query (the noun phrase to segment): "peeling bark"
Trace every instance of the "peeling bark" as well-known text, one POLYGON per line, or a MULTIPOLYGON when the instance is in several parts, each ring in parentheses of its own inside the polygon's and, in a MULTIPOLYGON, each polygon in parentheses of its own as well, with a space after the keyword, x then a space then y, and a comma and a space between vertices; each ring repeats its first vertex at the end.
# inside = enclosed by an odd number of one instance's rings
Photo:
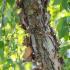
POLYGON ((61 70, 61 63, 57 60, 59 59, 58 54, 58 50, 57 52, 59 44, 58 43, 55 35, 54 34, 53 30, 52 29, 49 24, 50 15, 49 14, 46 10, 45 12, 45 8, 48 4, 48 0, 21 0, 22 3, 23 1, 22 9, 23 15, 21 15, 21 17, 23 20, 22 19, 22 24, 23 24, 25 25, 28 32, 30 33, 32 42, 32 47, 34 51, 36 58, 35 57, 35 62, 38 64, 40 64, 40 66, 38 70, 61 70), (25 17, 22 16, 24 15, 25 17))

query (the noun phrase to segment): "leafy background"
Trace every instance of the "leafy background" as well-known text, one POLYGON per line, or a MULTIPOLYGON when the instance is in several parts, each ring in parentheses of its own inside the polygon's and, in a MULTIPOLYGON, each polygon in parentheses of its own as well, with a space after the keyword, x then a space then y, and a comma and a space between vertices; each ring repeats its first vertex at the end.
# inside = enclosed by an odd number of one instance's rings
MULTIPOLYGON (((26 46, 22 46, 24 45, 22 43, 25 36, 30 36, 24 31, 26 30, 23 30, 19 24, 19 18, 17 14, 19 13, 21 9, 17 9, 16 6, 16 1, 14 0, 6 0, 6 5, 4 11, 3 10, 3 0, 0 0, 0 13, 1 11, 0 16, 0 70, 22 70, 24 68, 26 70, 31 70, 31 65, 32 65, 31 61, 30 63, 26 63, 22 64, 21 62, 23 61, 21 61, 23 57, 23 55, 25 51, 26 46), (3 23, 5 24, 2 24, 2 19, 4 13, 4 19, 3 17, 4 22, 3 23)), ((60 56, 63 57, 64 61, 63 68, 63 70, 70 70, 70 59, 67 51, 70 50, 70 0, 50 0, 48 7, 48 10, 51 15, 50 20, 50 24, 55 31, 60 44, 59 49, 60 56)))

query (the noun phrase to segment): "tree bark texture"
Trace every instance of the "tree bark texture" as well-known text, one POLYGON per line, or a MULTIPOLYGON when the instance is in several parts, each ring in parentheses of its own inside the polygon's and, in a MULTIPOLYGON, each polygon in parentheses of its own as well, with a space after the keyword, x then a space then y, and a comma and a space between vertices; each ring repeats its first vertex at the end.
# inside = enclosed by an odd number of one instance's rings
POLYGON ((32 43, 32 47, 34 51, 36 57, 35 59, 35 63, 36 61, 37 65, 40 64, 40 65, 39 69, 42 70, 61 70, 61 63, 59 62, 58 51, 57 52, 58 47, 58 43, 55 35, 54 34, 53 30, 52 29, 49 24, 50 15, 49 14, 45 9, 47 8, 48 4, 48 0, 23 0, 21 1, 23 5, 20 7, 22 7, 22 11, 21 20, 23 25, 25 25, 28 32, 29 34, 30 32, 32 43))

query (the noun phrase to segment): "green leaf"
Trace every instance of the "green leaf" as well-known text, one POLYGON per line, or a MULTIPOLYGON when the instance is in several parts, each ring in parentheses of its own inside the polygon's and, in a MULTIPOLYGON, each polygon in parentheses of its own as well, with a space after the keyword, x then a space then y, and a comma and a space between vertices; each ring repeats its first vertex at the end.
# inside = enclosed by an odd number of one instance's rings
POLYGON ((17 49, 17 45, 15 41, 14 40, 10 41, 12 42, 12 46, 11 50, 15 52, 16 50, 14 49, 17 49))
POLYGON ((62 7, 62 8, 67 9, 68 8, 68 4, 67 1, 69 0, 62 0, 62 5, 61 3, 62 7))
POLYGON ((0 41, 0 57, 3 58, 4 54, 4 42, 2 41, 0 41))
POLYGON ((15 0, 7 0, 7 1, 11 7, 12 6, 13 6, 15 2, 15 0))
POLYGON ((54 0, 54 4, 56 5, 61 3, 62 0, 54 0))
POLYGON ((0 41, 0 49, 3 49, 4 47, 4 42, 2 41, 0 41))
POLYGON ((4 56, 4 50, 0 49, 0 58, 2 59, 4 56))
POLYGON ((8 21, 8 18, 6 17, 3 18, 4 23, 4 27, 8 21))
POLYGON ((69 34, 69 30, 67 21, 67 17, 63 17, 65 18, 60 18, 58 21, 57 29, 59 38, 65 37, 66 38, 67 37, 68 39, 69 34))
POLYGON ((3 69, 8 70, 9 70, 10 64, 12 66, 13 65, 13 61, 11 59, 7 59, 5 65, 4 63, 3 69))
POLYGON ((66 52, 67 54, 67 49, 70 49, 70 45, 68 44, 69 45, 65 45, 61 46, 60 50, 59 51, 62 56, 67 56, 66 52))
POLYGON ((68 18, 67 16, 67 21, 70 25, 70 16, 68 18))
POLYGON ((2 4, 2 0, 0 0, 0 7, 2 4))
POLYGON ((11 59, 7 59, 7 63, 10 64, 14 63, 13 62, 11 59))
POLYGON ((2 29, 2 36, 5 36, 6 32, 5 29, 2 29))
POLYGON ((61 10, 65 9, 68 10, 69 6, 70 6, 68 0, 54 0, 54 3, 52 4, 56 5, 60 5, 61 10))

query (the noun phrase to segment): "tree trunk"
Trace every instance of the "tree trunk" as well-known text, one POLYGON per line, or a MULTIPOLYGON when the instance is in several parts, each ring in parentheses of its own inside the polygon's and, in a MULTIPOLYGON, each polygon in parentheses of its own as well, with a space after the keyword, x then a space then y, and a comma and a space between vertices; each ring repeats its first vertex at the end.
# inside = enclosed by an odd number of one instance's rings
POLYGON ((48 0, 23 0, 21 1, 23 5, 21 5, 22 9, 22 14, 21 16, 22 20, 21 18, 22 24, 23 24, 25 25, 28 32, 30 33, 32 42, 32 47, 34 51, 35 55, 36 56, 35 61, 37 64, 37 65, 41 66, 38 68, 41 70, 61 70, 61 63, 59 61, 58 53, 57 49, 58 51, 58 46, 59 46, 57 41, 56 36, 55 36, 53 31, 49 24, 50 15, 49 14, 45 9, 47 8, 48 4, 48 0))

